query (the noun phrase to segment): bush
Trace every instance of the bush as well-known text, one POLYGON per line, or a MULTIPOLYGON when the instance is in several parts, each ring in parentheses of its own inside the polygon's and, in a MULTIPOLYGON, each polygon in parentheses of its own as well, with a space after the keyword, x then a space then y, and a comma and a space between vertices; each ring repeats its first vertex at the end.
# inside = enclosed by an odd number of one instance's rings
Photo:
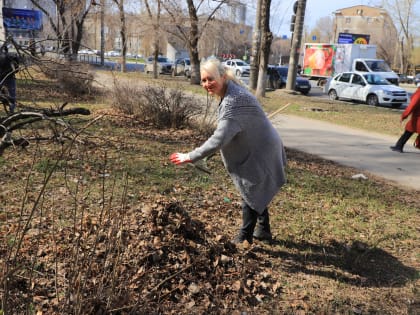
POLYGON ((77 62, 65 60, 58 60, 53 63, 46 63, 42 66, 42 70, 48 78, 57 80, 62 91, 70 95, 75 96, 79 96, 83 95, 88 94, 92 91, 92 87, 94 76, 90 69, 89 65, 77 62))
POLYGON ((146 85, 141 87, 130 84, 123 84, 114 82, 115 87, 113 95, 113 106, 123 112, 134 116, 150 123, 157 128, 180 128, 191 125, 194 119, 202 115, 205 108, 203 101, 191 95, 187 95, 184 91, 178 88, 168 88, 164 86, 156 86, 146 85))
POLYGON ((129 84, 123 84, 118 82, 114 76, 114 88, 112 91, 112 107, 128 115, 138 115, 139 99, 143 93, 143 89, 136 85, 128 83, 129 84))

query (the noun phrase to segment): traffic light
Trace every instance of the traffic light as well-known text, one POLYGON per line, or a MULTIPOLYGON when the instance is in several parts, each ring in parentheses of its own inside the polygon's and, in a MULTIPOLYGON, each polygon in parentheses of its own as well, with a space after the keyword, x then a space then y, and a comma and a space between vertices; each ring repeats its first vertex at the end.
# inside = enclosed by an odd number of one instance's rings
POLYGON ((299 1, 295 1, 294 5, 293 6, 293 11, 295 15, 297 14, 298 2, 299 1))
POLYGON ((293 13, 294 13, 291 17, 290 31, 293 33, 295 28, 295 24, 297 11, 298 5, 298 1, 295 1, 295 2, 293 6, 293 13))
POLYGON ((294 32, 296 17, 296 16, 294 13, 291 17, 290 31, 293 32, 294 32))

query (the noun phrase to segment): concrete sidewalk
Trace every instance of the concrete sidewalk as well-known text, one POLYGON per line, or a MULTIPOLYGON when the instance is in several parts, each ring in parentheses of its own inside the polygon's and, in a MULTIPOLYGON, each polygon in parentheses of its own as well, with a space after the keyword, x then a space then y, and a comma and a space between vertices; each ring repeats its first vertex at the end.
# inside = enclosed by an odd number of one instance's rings
POLYGON ((316 120, 289 115, 279 114, 272 118, 272 122, 279 132, 285 146, 322 157, 322 158, 334 161, 344 165, 354 167, 360 170, 360 173, 367 172, 395 182, 400 185, 418 190, 420 190, 420 150, 415 149, 412 145, 416 135, 413 135, 404 147, 404 153, 391 151, 389 147, 395 143, 398 137, 392 137, 350 128, 316 120))

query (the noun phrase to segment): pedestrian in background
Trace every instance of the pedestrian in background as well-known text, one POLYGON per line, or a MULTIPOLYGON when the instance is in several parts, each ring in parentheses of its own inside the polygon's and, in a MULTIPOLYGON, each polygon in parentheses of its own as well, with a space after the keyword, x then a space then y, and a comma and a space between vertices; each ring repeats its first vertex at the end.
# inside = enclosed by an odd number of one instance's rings
POLYGON ((9 106, 9 110, 12 114, 14 112, 16 105, 16 79, 15 74, 18 70, 19 59, 16 55, 9 54, 7 46, 7 42, 6 41, 0 49, 0 89, 6 86, 10 99, 9 106))
POLYGON ((188 153, 173 153, 170 158, 174 164, 192 163, 211 155, 220 149, 223 162, 242 198, 242 225, 238 234, 233 241, 235 243, 252 242, 254 238, 262 240, 271 241, 272 237, 269 220, 268 204, 286 181, 285 169, 286 163, 286 156, 280 136, 267 117, 255 96, 240 84, 231 70, 224 67, 219 60, 213 58, 204 62, 201 66, 201 83, 203 87, 209 94, 220 98, 218 110, 217 126, 212 136, 199 147, 188 153))
MULTIPOLYGON (((406 143, 414 133, 420 134, 420 84, 418 84, 415 92, 412 96, 409 104, 402 114, 400 119, 401 123, 409 116, 411 115, 410 120, 406 123, 404 132, 398 140, 394 146, 390 146, 391 150, 396 151, 401 153, 403 152, 403 148, 406 143)), ((420 149, 420 136, 418 136, 415 142, 417 144, 416 147, 420 149)))

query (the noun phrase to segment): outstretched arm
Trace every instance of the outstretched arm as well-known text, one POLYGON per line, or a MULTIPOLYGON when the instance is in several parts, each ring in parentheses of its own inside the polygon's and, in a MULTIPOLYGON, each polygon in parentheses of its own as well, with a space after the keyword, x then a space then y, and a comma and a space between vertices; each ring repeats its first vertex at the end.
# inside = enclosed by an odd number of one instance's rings
POLYGON ((195 162, 213 154, 217 151, 221 149, 226 143, 229 143, 236 134, 241 131, 240 125, 236 121, 232 119, 226 119, 219 122, 217 127, 213 134, 204 144, 192 151, 187 154, 181 153, 173 153, 170 158, 171 162, 175 164, 182 164, 186 163, 195 162))

